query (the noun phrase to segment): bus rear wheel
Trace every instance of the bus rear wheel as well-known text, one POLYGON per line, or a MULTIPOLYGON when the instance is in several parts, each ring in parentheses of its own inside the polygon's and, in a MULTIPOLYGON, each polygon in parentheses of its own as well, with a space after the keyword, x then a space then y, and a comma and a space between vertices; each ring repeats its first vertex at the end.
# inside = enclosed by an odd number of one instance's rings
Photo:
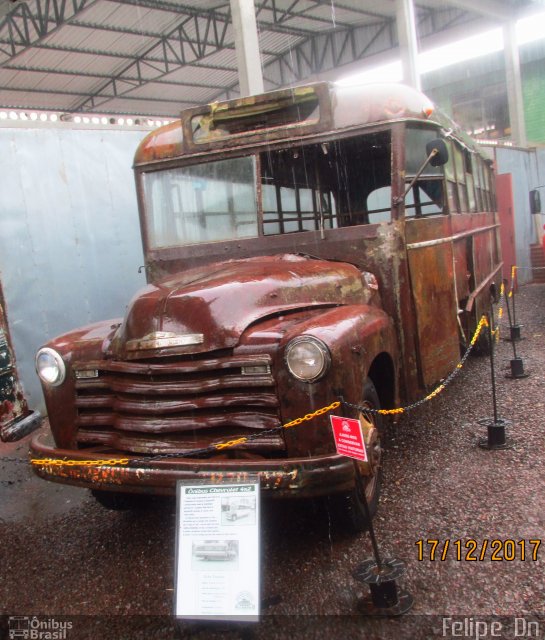
MULTIPOLYGON (((365 463, 356 462, 355 467, 356 473, 355 486, 350 492, 330 496, 328 500, 330 509, 335 520, 341 529, 353 533, 358 533, 368 528, 369 523, 362 494, 364 491, 371 519, 377 511, 382 479, 382 454, 381 439, 383 428, 383 417, 379 414, 361 412, 358 417, 362 426, 369 462, 365 463)), ((373 382, 367 378, 364 387, 361 405, 370 409, 380 409, 380 402, 373 382)))

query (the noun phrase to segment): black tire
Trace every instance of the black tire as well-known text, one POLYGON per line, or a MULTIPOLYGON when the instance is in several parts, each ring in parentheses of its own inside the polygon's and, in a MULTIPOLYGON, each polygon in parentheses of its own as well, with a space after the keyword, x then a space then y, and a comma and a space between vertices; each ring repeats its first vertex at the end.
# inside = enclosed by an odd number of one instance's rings
POLYGON ((490 356, 493 346, 490 340, 490 337, 488 333, 488 328, 484 327, 475 344, 472 352, 474 356, 482 357, 486 357, 490 356))
MULTIPOLYGON (((364 476, 358 473, 356 477, 356 486, 348 493, 333 495, 328 498, 330 510, 335 521, 340 529, 352 533, 359 533, 368 528, 369 523, 361 491, 365 490, 370 518, 373 518, 377 510, 382 480, 382 454, 381 441, 384 437, 383 432, 383 416, 375 414, 367 414, 367 418, 372 421, 375 431, 374 445, 368 449, 368 457, 373 459, 374 474, 370 476, 364 476)), ((363 391, 362 405, 374 409, 380 409, 380 402, 373 382, 367 378, 363 391)), ((366 420, 364 416, 360 414, 360 420, 366 420)))
POLYGON ((95 490, 91 490, 91 493, 98 503, 102 506, 110 510, 119 511, 124 511, 143 508, 148 502, 148 496, 144 495, 95 490))

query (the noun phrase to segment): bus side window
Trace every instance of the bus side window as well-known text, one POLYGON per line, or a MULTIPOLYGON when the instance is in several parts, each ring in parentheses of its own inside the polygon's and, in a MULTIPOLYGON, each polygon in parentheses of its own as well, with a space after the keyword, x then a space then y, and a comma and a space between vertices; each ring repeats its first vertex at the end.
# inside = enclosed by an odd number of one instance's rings
POLYGON ((391 218, 391 205, 392 191, 391 186, 384 186, 372 191, 367 198, 367 204, 366 202, 369 223, 374 224, 384 222, 390 222, 391 218))
POLYGON ((445 140, 449 151, 449 158, 447 163, 445 166, 445 172, 448 204, 450 213, 456 213, 460 211, 460 205, 456 180, 456 175, 454 163, 453 145, 450 140, 445 140))
POLYGON ((490 200, 490 211, 494 211, 496 208, 495 184, 494 175, 490 167, 487 165, 486 169, 488 177, 489 194, 490 200))
POLYGON ((461 212, 467 212, 469 208, 468 205, 468 198, 466 184, 466 177, 464 157, 462 149, 455 140, 452 145, 454 156, 454 161, 458 191, 458 197, 460 209, 461 212))
POLYGON ((417 218, 431 215, 435 215, 443 213, 444 207, 443 184, 441 180, 433 179, 423 179, 418 181, 409 192, 405 199, 405 218, 417 217, 417 218))
POLYGON ((479 176, 481 191, 481 211, 488 211, 487 200, 487 188, 485 179, 484 174, 484 164, 482 158, 478 157, 478 168, 479 176))
POLYGON ((479 163, 479 156, 476 154, 471 154, 472 170, 474 180, 476 201, 476 211, 483 211, 483 202, 481 180, 480 168, 479 163))
POLYGON ((483 194, 484 197, 483 208, 484 211, 491 211, 491 199, 488 168, 484 161, 480 161, 481 170, 481 174, 483 194))
MULTIPOLYGON (((428 162, 422 173, 405 198, 405 218, 421 217, 440 214, 444 212, 444 200, 443 171, 442 166, 435 166, 428 162)), ((422 165, 426 158, 426 144, 439 137, 436 129, 413 126, 409 126, 406 131, 406 143, 405 147, 406 161, 406 187, 421 169, 422 165)), ((449 160, 451 157, 451 153, 449 148, 449 160)))
POLYGON ((474 179, 473 172, 473 167, 471 157, 472 155, 470 151, 464 148, 463 152, 464 166, 467 189, 468 197, 468 203, 469 211, 476 212, 477 210, 474 179))

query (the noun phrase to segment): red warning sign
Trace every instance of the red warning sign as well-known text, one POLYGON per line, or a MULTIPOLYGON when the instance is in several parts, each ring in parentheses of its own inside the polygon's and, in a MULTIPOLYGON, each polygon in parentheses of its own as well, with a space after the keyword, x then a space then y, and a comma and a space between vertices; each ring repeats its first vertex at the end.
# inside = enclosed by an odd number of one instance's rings
POLYGON ((330 415, 336 447, 338 454, 348 457, 363 461, 368 461, 361 424, 359 420, 330 415))

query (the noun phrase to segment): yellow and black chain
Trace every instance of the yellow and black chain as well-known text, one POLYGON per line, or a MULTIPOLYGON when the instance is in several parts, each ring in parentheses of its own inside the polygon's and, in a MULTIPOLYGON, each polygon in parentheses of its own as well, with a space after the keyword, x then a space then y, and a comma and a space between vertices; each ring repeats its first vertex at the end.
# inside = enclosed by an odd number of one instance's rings
MULTIPOLYGON (((503 306, 506 299, 505 296, 505 282, 502 282, 500 289, 500 293, 498 303, 498 310, 497 319, 495 319, 494 324, 492 328, 492 334, 496 342, 499 342, 500 336, 500 325, 503 318, 503 306)), ((511 297, 511 291, 509 295, 511 297)))
POLYGON ((31 458, 30 463, 34 465, 47 466, 108 466, 125 465, 129 463, 131 459, 127 458, 97 459, 83 460, 69 459, 35 458, 31 458))
POLYGON ((228 441, 213 444, 202 448, 181 453, 160 454, 144 458, 123 458, 108 460, 65 460, 45 458, 35 458, 30 460, 31 464, 42 466, 108 466, 137 464, 139 466, 146 465, 151 462, 174 458, 184 458, 188 457, 195 458, 205 454, 212 453, 244 444, 256 439, 261 438, 304 423, 335 409, 342 405, 339 400, 334 402, 315 411, 276 427, 253 434, 228 441))

